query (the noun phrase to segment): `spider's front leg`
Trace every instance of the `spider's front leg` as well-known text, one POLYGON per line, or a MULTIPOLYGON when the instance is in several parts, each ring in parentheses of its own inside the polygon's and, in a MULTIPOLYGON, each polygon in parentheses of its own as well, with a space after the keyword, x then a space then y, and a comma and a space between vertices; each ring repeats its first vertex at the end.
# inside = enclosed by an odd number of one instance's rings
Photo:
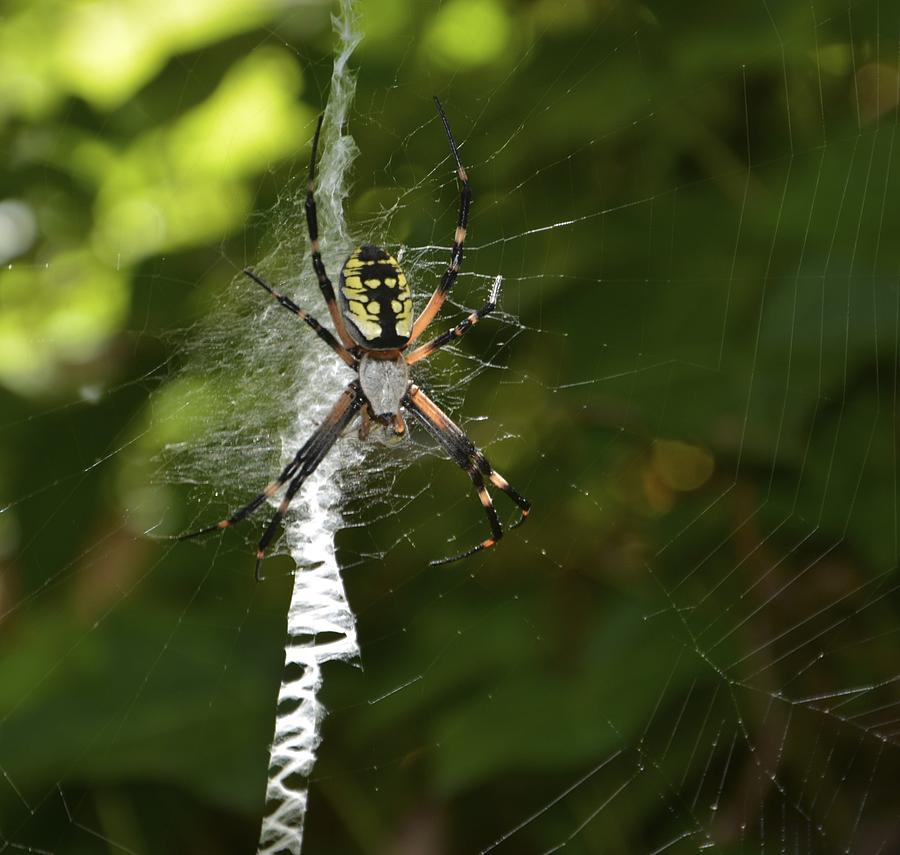
POLYGON ((265 551, 278 529, 291 501, 307 478, 312 474, 365 402, 359 382, 355 381, 349 385, 323 422, 285 468, 278 479, 270 484, 249 503, 236 511, 229 517, 209 527, 178 536, 178 540, 188 539, 228 528, 251 515, 279 490, 286 482, 291 481, 284 497, 260 540, 256 556, 256 579, 261 580, 260 570, 265 551))
POLYGON ((362 407, 361 414, 361 419, 358 431, 358 436, 360 440, 364 441, 368 439, 371 429, 373 419, 372 418, 369 406, 367 404, 362 407))
POLYGON ((417 418, 446 451, 455 463, 467 472, 471 479, 487 516, 491 531, 491 536, 468 550, 446 558, 430 561, 432 566, 454 562, 494 546, 503 535, 503 530, 492 501, 485 485, 485 478, 502 491, 520 508, 521 516, 513 528, 524 522, 530 511, 530 502, 515 490, 499 473, 495 472, 484 455, 449 417, 414 384, 410 384, 409 389, 402 402, 404 407, 417 418))

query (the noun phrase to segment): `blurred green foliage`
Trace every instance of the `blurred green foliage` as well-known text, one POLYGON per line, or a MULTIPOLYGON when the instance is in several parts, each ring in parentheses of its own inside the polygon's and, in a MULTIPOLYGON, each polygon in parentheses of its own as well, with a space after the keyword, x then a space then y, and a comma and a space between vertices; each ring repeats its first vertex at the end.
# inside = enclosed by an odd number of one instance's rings
MULTIPOLYGON (((715 842, 719 851, 891 852, 897 844, 896 665, 898 234, 896 122, 898 11, 878 2, 770 2, 371 0, 360 4, 359 90, 349 129, 361 149, 347 217, 354 232, 388 221, 391 244, 449 245, 456 210, 429 96, 442 94, 470 167, 476 200, 460 304, 480 305, 487 276, 504 273, 503 309, 523 323, 507 344, 488 321, 467 337, 462 352, 499 354, 503 369, 483 371, 467 387, 460 417, 479 444, 536 505, 533 518, 484 560, 430 571, 451 533, 475 542, 484 523, 461 474, 437 456, 396 473, 395 494, 418 499, 381 519, 364 489, 347 497, 347 517, 364 523, 339 535, 349 596, 359 618, 363 668, 336 665, 326 673, 324 741, 312 783, 306 852, 477 852, 537 813, 499 852, 612 852, 691 851, 715 842), (809 699, 864 686, 837 711, 809 699)), ((199 319, 233 302, 235 271, 267 255, 293 229, 300 248, 306 148, 331 75, 331 7, 242 0, 10 0, 0 19, 0 259, 0 710, 0 847, 69 852, 253 852, 261 810, 292 568, 276 557, 267 585, 255 585, 241 538, 171 549, 141 535, 163 517, 187 522, 197 510, 149 480, 146 457, 169 443, 201 436, 208 414, 237 407, 226 388, 173 374, 199 319)), ((231 472, 210 475, 228 503, 231 472)))

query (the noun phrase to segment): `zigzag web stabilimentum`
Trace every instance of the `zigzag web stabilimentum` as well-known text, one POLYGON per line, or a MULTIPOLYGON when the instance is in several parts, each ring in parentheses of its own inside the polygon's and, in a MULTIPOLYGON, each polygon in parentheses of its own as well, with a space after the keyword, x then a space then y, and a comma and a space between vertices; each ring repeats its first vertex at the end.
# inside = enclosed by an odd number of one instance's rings
MULTIPOLYGON (((340 493, 335 480, 338 467, 358 464, 362 459, 360 448, 346 447, 326 458, 302 489, 285 530, 289 552, 297 565, 287 620, 284 675, 280 688, 269 767, 265 812, 260 833, 259 853, 300 853, 307 802, 307 779, 315 762, 324 710, 317 697, 322 683, 321 665, 328 661, 353 659, 359 653, 353 612, 348 604, 335 554, 334 534, 341 525, 340 493)), ((356 85, 348 61, 361 36, 351 0, 342 0, 339 15, 332 18, 338 42, 323 126, 323 155, 318 168, 317 202, 325 262, 335 271, 349 243, 343 220, 343 202, 347 192, 347 175, 356 153, 354 142, 344 132, 356 85)), ((335 387, 333 379, 342 366, 327 358, 308 372, 295 409, 302 414, 281 439, 284 449, 300 448, 311 428, 308 391, 335 387)))

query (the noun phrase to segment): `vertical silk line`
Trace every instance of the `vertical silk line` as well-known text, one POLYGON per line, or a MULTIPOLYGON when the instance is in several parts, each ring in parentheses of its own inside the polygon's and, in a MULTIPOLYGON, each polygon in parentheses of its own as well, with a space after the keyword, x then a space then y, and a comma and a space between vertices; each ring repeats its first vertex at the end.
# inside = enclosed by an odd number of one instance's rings
MULTIPOLYGON (((349 660, 359 655, 354 616, 348 603, 335 554, 334 535, 341 528, 340 493, 336 480, 340 469, 360 462, 362 451, 339 442, 304 486, 294 504, 285 535, 296 569, 287 623, 284 669, 278 698, 274 732, 270 753, 265 815, 262 822, 258 853, 301 854, 308 795, 308 780, 315 762, 325 710, 318 697, 322 682, 322 663, 335 660, 349 660)), ((339 0, 339 13, 332 18, 337 44, 330 93, 325 113, 316 198, 323 232, 323 253, 327 255, 328 238, 336 247, 347 243, 342 204, 347 192, 347 172, 357 153, 354 141, 343 132, 356 81, 347 64, 360 39, 352 0, 339 0)), ((295 405, 301 416, 283 441, 285 448, 300 448, 310 428, 307 397, 301 389, 295 405)), ((338 395, 341 384, 334 379, 341 365, 322 361, 308 380, 308 388, 334 387, 338 395)))

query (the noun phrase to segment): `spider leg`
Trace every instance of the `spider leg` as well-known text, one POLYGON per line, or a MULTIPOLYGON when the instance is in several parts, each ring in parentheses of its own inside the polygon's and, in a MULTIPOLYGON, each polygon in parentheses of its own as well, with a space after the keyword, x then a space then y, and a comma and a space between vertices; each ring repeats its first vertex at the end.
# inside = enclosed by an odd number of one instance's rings
POLYGON ((261 277, 248 268, 242 272, 267 291, 283 306, 296 315, 315 331, 318 336, 351 368, 357 368, 358 360, 345 348, 337 341, 330 331, 322 327, 318 321, 298 306, 289 298, 279 293, 261 277))
POLYGON ((355 344, 347 332, 343 318, 336 303, 334 288, 327 274, 321 255, 318 231, 317 214, 315 199, 315 171, 317 150, 324 114, 319 116, 318 122, 312 145, 305 209, 311 248, 312 263, 317 276, 321 292, 325 300, 334 325, 345 348, 352 348, 355 344))
POLYGON ((185 540, 195 538, 219 530, 223 530, 232 526, 253 514, 265 501, 276 493, 293 475, 296 470, 300 456, 306 448, 304 447, 293 460, 282 472, 278 479, 270 483, 249 503, 235 511, 228 517, 213 525, 201 529, 176 536, 173 540, 185 540))
POLYGON ((468 473, 484 509, 491 529, 491 536, 468 550, 448 557, 429 562, 433 566, 454 562, 493 546, 504 534, 485 483, 485 478, 509 497, 521 509, 521 516, 513 528, 523 523, 530 510, 530 502, 520 494, 498 473, 494 471, 486 457, 480 452, 462 430, 432 401, 415 385, 411 384, 401 403, 416 417, 447 452, 453 461, 468 473))
POLYGON ((274 516, 267 527, 258 547, 256 569, 257 579, 261 579, 260 566, 267 546, 276 532, 291 501, 306 479, 318 466, 365 401, 358 381, 354 381, 346 388, 338 401, 325 419, 282 472, 278 479, 272 482, 249 503, 236 511, 229 517, 209 527, 179 536, 174 539, 181 540, 197 537, 214 531, 226 529, 249 516, 253 513, 290 480, 288 489, 274 516))
POLYGON ((416 349, 406 357, 406 363, 412 364, 429 356, 452 341, 460 338, 483 318, 495 310, 502 280, 502 276, 497 276, 494 281, 488 301, 478 310, 472 313, 463 321, 455 327, 438 336, 426 344, 416 349))
POLYGON ((434 96, 435 104, 449 142, 457 168, 457 174, 461 183, 460 204, 450 263, 439 284, 426 306, 413 325, 407 346, 416 340, 429 325, 439 311, 456 280, 462 261, 464 243, 466 236, 469 213, 472 198, 467 173, 461 162, 457 146, 453 137, 448 121, 438 98, 434 96))
POLYGON ((365 402, 359 382, 355 380, 344 392, 325 420, 309 439, 300 454, 296 472, 283 498, 265 531, 259 543, 256 555, 256 580, 261 582, 261 563, 265 556, 265 550, 277 531, 284 516, 292 500, 304 482, 315 470, 365 402))

